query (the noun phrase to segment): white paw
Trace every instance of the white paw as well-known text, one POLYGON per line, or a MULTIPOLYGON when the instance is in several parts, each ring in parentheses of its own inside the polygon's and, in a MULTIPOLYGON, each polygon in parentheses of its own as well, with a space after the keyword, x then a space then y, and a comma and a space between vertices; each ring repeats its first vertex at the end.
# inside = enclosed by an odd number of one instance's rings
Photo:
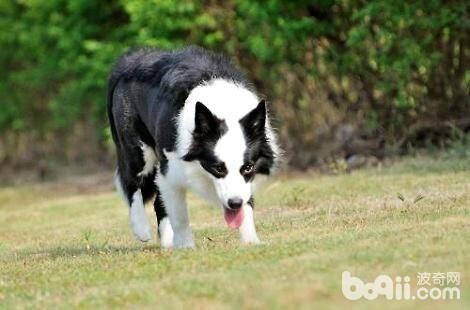
POLYGON ((159 225, 158 226, 160 238, 160 243, 162 248, 168 249, 173 247, 173 230, 169 221, 168 217, 166 217, 161 220, 159 225))
POLYGON ((173 246, 174 249, 195 249, 195 245, 194 240, 175 240, 173 246))
POLYGON ((261 242, 257 236, 255 234, 254 236, 250 236, 242 238, 241 239, 242 244, 253 245, 260 244, 261 242))
POLYGON ((190 231, 189 229, 182 232, 177 233, 177 232, 174 233, 173 244, 173 248, 176 249, 195 249, 195 244, 191 230, 190 231))
POLYGON ((152 238, 152 234, 150 226, 145 227, 139 226, 141 227, 133 227, 133 232, 135 236, 139 241, 143 242, 147 242, 151 240, 152 238))
POLYGON ((135 193, 133 197, 133 201, 129 210, 130 223, 135 236, 139 241, 146 242, 152 239, 152 232, 145 211, 140 190, 135 193))

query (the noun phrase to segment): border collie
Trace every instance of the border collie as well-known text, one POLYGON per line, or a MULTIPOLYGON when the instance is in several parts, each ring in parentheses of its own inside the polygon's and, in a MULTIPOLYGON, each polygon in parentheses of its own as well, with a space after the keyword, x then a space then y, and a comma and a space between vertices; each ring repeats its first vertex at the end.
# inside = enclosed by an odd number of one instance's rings
POLYGON ((195 244, 190 226, 185 198, 186 190, 191 189, 207 200, 220 206, 228 227, 239 229, 242 243, 259 243, 254 223, 253 212, 254 203, 253 196, 255 185, 264 176, 271 174, 276 166, 278 157, 278 147, 267 114, 265 101, 259 99, 242 74, 224 57, 197 47, 189 47, 180 51, 166 52, 149 49, 141 49, 123 55, 118 61, 108 80, 108 99, 107 110, 113 139, 116 146, 118 166, 116 174, 116 186, 128 204, 131 227, 137 239, 144 242, 152 239, 151 228, 144 209, 144 204, 155 197, 153 203, 162 248, 194 248, 195 244))

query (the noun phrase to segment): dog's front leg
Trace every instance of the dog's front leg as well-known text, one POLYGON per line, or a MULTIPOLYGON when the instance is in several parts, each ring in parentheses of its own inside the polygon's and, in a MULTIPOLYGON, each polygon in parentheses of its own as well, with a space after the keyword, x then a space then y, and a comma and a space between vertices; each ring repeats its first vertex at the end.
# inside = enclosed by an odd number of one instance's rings
POLYGON ((195 248, 195 245, 192 232, 189 224, 189 220, 186 202, 186 193, 185 189, 166 182, 164 177, 159 177, 157 180, 162 200, 169 217, 172 229, 173 229, 173 246, 175 249, 188 248, 195 248))
POLYGON ((244 210, 244 218, 242 224, 239 228, 241 242, 247 244, 259 244, 260 241, 257 235, 254 222, 253 209, 253 200, 251 199, 249 203, 243 205, 244 210))

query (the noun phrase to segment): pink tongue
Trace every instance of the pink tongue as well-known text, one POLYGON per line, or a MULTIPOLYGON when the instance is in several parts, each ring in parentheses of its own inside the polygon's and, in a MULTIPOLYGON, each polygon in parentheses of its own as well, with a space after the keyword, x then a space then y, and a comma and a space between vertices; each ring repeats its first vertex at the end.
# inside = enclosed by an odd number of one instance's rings
POLYGON ((244 215, 243 208, 240 208, 236 210, 229 210, 225 208, 224 209, 224 217, 229 227, 234 229, 240 227, 243 221, 244 215))

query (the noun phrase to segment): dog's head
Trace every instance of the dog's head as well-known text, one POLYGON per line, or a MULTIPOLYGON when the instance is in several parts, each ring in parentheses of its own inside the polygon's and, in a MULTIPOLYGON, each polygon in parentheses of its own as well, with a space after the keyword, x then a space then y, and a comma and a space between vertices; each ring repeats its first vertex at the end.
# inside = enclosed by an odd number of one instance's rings
POLYGON ((230 227, 235 228, 240 226, 243 219, 242 205, 249 203, 252 198, 252 184, 257 174, 269 175, 274 164, 275 156, 268 132, 265 100, 262 100, 256 107, 240 119, 220 119, 216 116, 201 102, 196 102, 195 113, 195 127, 193 133, 193 140, 189 152, 182 158, 187 161, 197 160, 204 171, 213 182, 218 198, 223 206, 225 218, 230 227))

